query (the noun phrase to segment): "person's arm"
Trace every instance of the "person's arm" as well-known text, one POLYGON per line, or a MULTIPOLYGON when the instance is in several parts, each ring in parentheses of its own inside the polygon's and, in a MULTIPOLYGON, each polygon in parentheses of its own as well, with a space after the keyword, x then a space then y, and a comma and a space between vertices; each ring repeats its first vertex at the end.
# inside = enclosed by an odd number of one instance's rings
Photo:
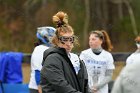
POLYGON ((40 83, 40 71, 39 70, 35 70, 35 80, 37 85, 41 84, 40 83))
POLYGON ((105 78, 97 85, 95 86, 97 89, 98 90, 105 86, 107 84, 112 80, 113 70, 112 69, 108 69, 105 74, 105 78))
POLYGON ((56 93, 82 93, 80 92, 75 89, 69 84, 65 78, 63 70, 63 66, 61 61, 60 58, 56 57, 59 55, 49 55, 46 59, 45 61, 42 69, 41 72, 42 77, 46 78, 48 82, 52 85, 52 88, 56 91, 58 92, 56 93))
POLYGON ((113 70, 115 69, 114 62, 112 55, 109 53, 108 55, 107 68, 106 72, 105 73, 105 77, 99 84, 95 86, 96 88, 96 90, 98 90, 103 87, 107 84, 112 80, 113 70))
POLYGON ((42 93, 40 83, 40 71, 39 70, 35 70, 35 80, 38 87, 38 92, 41 93, 42 93))
POLYGON ((38 85, 38 93, 42 93, 42 89, 40 85, 38 85))

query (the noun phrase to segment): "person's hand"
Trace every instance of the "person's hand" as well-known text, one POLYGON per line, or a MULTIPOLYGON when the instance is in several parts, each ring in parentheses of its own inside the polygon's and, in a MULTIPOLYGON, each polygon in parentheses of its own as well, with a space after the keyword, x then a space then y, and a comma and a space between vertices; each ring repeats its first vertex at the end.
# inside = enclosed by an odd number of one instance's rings
POLYGON ((92 89, 93 93, 97 93, 97 89, 96 86, 92 86, 94 87, 92 89))
POLYGON ((38 93, 42 93, 42 89, 40 85, 38 85, 38 93))

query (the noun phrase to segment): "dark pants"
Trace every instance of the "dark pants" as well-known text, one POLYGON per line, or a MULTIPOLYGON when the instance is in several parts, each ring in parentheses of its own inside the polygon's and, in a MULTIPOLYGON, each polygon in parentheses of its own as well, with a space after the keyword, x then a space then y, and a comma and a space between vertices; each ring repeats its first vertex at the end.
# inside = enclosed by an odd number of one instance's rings
POLYGON ((29 89, 30 91, 30 93, 39 93, 38 90, 34 89, 29 89))

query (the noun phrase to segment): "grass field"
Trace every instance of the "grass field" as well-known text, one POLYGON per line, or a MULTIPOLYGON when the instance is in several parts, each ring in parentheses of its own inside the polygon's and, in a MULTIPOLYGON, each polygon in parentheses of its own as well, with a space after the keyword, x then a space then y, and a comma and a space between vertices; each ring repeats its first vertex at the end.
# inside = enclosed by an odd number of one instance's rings
POLYGON ((115 69, 113 73, 113 80, 115 80, 124 66, 125 66, 125 62, 115 62, 115 69))

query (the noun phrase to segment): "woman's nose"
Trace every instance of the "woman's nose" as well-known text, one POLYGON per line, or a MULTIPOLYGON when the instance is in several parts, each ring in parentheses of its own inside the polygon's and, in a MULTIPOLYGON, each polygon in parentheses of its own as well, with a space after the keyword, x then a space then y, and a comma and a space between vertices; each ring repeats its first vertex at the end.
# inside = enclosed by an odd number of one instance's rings
POLYGON ((68 45, 72 45, 71 41, 68 40, 66 43, 68 45))

